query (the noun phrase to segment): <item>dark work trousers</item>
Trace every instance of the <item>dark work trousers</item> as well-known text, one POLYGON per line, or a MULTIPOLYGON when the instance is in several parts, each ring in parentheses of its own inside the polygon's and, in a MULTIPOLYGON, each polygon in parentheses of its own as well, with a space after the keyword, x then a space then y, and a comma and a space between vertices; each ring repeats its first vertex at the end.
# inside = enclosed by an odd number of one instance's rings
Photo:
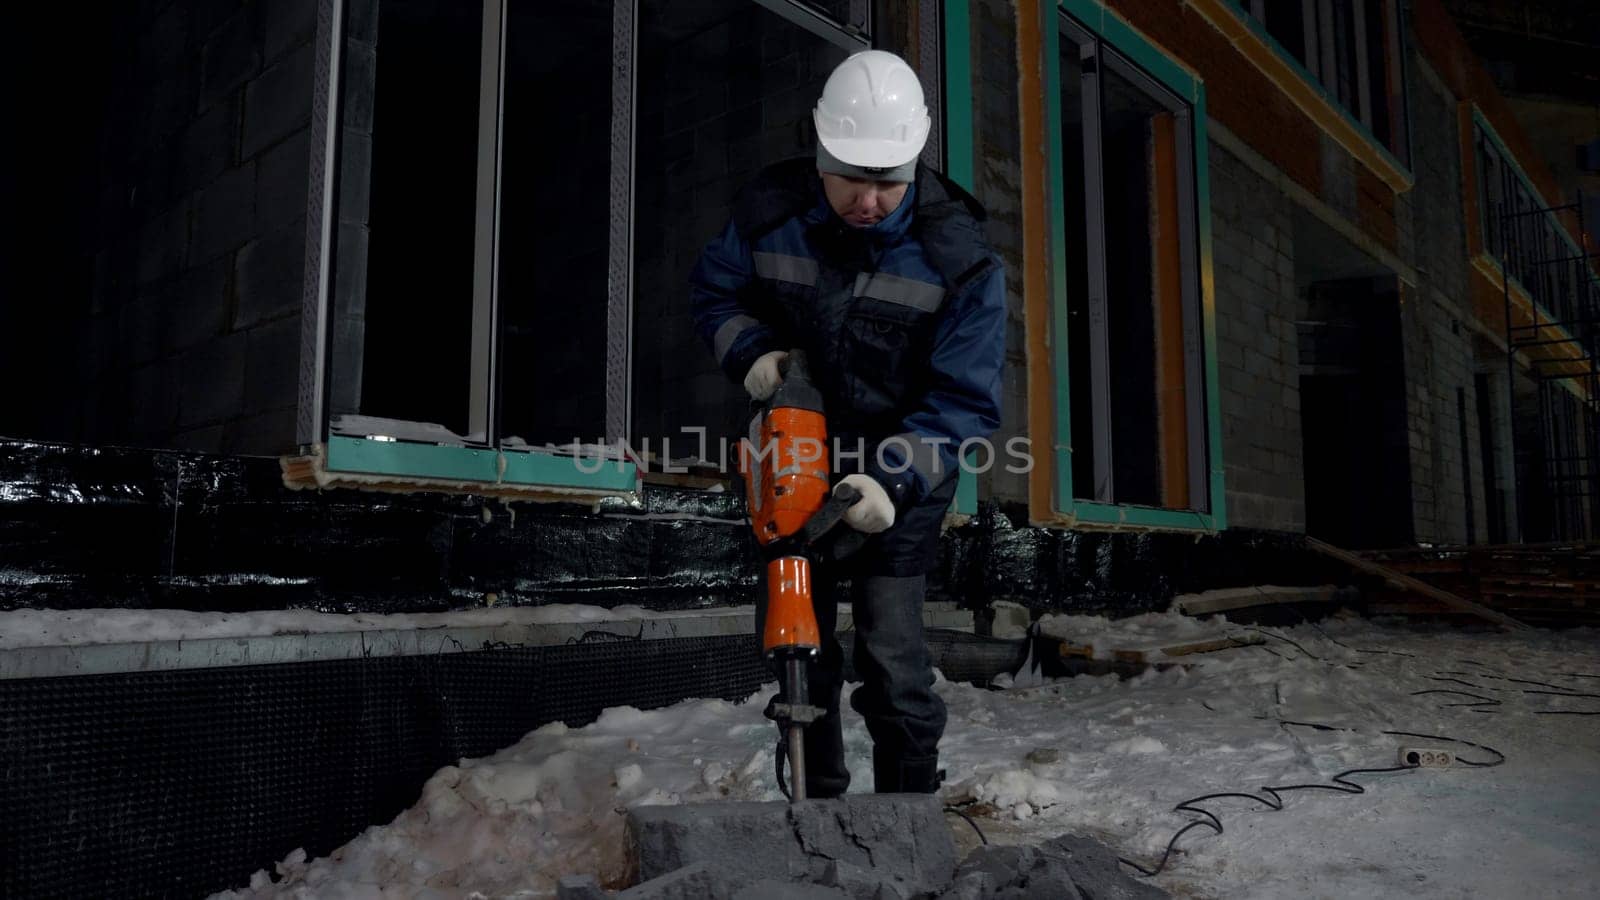
MULTIPOLYGON (((813 566, 813 594, 822 646, 817 660, 810 666, 809 695, 812 704, 828 710, 825 716, 805 728, 806 785, 808 797, 826 798, 845 793, 851 780, 844 758, 840 702, 843 679, 843 648, 837 638, 837 607, 846 598, 852 605, 854 624, 853 663, 860 686, 852 696, 852 707, 863 716, 874 743, 874 788, 880 792, 931 792, 937 788, 937 747, 946 723, 946 707, 932 688, 934 676, 922 624, 927 563, 917 562, 915 574, 884 574, 907 570, 908 566, 885 556, 883 549, 915 541, 936 549, 939 525, 955 489, 951 477, 948 490, 939 490, 898 519, 896 527, 869 540, 861 552, 844 563, 818 563, 813 566)), ((764 603, 758 605, 756 635, 763 633, 764 603)), ((781 683, 778 703, 787 692, 781 683)), ((931 563, 933 551, 920 556, 931 563)))

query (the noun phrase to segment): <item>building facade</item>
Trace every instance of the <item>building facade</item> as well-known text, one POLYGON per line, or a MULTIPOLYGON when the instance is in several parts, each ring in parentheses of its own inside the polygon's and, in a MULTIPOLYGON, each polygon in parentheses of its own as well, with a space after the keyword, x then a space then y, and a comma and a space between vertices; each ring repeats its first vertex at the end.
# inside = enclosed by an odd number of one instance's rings
POLYGON ((1006 263, 1010 299, 1005 418, 995 447, 1026 441, 1031 469, 973 447, 960 510, 988 501, 1035 525, 1213 531, 1237 526, 1312 534, 1352 548, 1592 538, 1600 521, 1596 274, 1578 199, 1557 179, 1439 0, 920 0, 913 2, 746 0, 601 0, 558 4, 361 0, 131 3, 108 32, 91 208, 79 221, 82 297, 22 324, 50 323, 36 353, 70 389, 16 421, 17 436, 306 458, 322 476, 590 498, 630 492, 679 468, 714 479, 720 444, 741 434, 744 402, 691 332, 684 281, 699 249, 726 220, 734 193, 765 163, 810 152, 810 107, 833 64, 872 45, 900 52, 921 72, 938 128, 925 153, 988 206, 990 238, 1006 263))

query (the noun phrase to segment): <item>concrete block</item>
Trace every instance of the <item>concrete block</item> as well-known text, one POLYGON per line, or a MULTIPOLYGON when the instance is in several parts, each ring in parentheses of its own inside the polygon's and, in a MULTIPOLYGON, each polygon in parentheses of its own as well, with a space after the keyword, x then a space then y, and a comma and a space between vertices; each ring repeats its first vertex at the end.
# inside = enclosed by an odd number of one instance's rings
POLYGON ((608 900, 610 895, 602 888, 594 874, 567 876, 560 879, 557 886, 556 900, 608 900))
POLYGON ((223 101, 215 104, 186 128, 179 139, 177 152, 178 158, 173 177, 173 189, 176 195, 188 194, 213 181, 237 160, 236 145, 239 128, 240 103, 236 96, 231 95, 223 101))
POLYGON ((296 447, 296 430, 297 411, 293 405, 248 416, 226 423, 221 452, 232 455, 280 456, 293 452, 296 447))
POLYGON ((336 313, 341 317, 358 318, 364 316, 367 286, 369 229, 364 225, 340 222, 337 231, 337 243, 333 275, 334 281, 334 301, 336 313))
POLYGON ((937 799, 928 795, 848 795, 840 800, 787 803, 730 803, 640 807, 628 813, 629 848, 641 878, 647 880, 697 862, 742 866, 756 877, 823 879, 829 865, 840 863, 866 872, 911 894, 939 890, 947 883, 955 865, 954 844, 937 799))
POLYGON ((207 265, 183 274, 173 289, 169 314, 165 318, 163 336, 163 350, 168 353, 184 350, 222 334, 226 326, 229 299, 227 295, 229 268, 226 260, 218 259, 207 265))
POLYGON ((348 40, 371 46, 376 44, 378 23, 378 0, 350 0, 347 4, 347 14, 346 35, 348 40))
MULTIPOLYGON (((181 383, 180 396, 179 425, 185 427, 220 421, 237 414, 243 400, 246 339, 245 334, 232 334, 198 347, 179 358, 181 383)), ((221 436, 219 430, 217 441, 219 445, 221 436)))
POLYGON ((934 797, 923 795, 861 795, 844 797, 840 802, 801 803, 790 806, 790 813, 801 848, 811 857, 820 856, 880 872, 919 890, 945 883, 955 867, 954 843, 943 817, 942 807, 934 797))
POLYGON ((263 47, 266 61, 270 62, 296 46, 310 41, 315 33, 317 0, 272 0, 261 5, 263 40, 263 47))
POLYGON ((342 133, 340 166, 338 215, 340 221, 365 224, 369 221, 372 167, 372 135, 346 127, 342 133))
POLYGON ((988 898, 1018 896, 1050 897, 1059 900, 1081 900, 1084 896, 1074 885, 1070 874, 1061 861, 1042 853, 1040 848, 1028 846, 984 846, 973 852, 958 870, 950 888, 940 895, 940 900, 984 900, 988 898))
POLYGON ((261 57, 253 10, 247 7, 236 12, 207 38, 202 48, 200 108, 204 109, 243 84, 260 71, 261 57))
POLYGON ((253 329, 248 333, 245 370, 244 410, 255 411, 292 406, 296 402, 298 389, 300 334, 299 316, 291 316, 253 329))
POLYGON ((309 184, 309 128, 302 128, 262 154, 259 159, 256 189, 257 222, 261 232, 270 233, 306 216, 309 184))
POLYGON ((179 386, 178 369, 173 361, 165 361, 147 365, 135 370, 129 378, 129 408, 124 412, 130 424, 139 435, 148 437, 169 434, 176 424, 179 386))
POLYGON ((183 4, 170 4, 158 15, 141 35, 138 44, 138 66, 141 71, 152 74, 159 78, 175 74, 187 62, 185 50, 189 47, 189 34, 190 22, 183 4))
POLYGON ((147 290, 132 303, 120 307, 117 312, 117 361, 121 367, 138 366, 157 358, 162 352, 162 336, 164 317, 170 313, 169 299, 172 293, 171 288, 164 290, 147 290))
POLYGON ((237 261, 236 293, 237 301, 233 325, 234 329, 244 329, 285 315, 300 308, 302 298, 305 244, 304 221, 298 220, 275 233, 252 241, 240 250, 237 261))
POLYGON ((852 895, 837 888, 815 884, 786 882, 769 879, 751 884, 733 895, 733 900, 851 900, 852 895))
POLYGON ((619 892, 616 900, 729 900, 733 900, 736 892, 754 880, 747 875, 717 867, 705 862, 700 862, 664 874, 619 892))
POLYGON ((313 56, 311 44, 306 44, 292 52, 252 81, 245 90, 243 138, 241 150, 242 159, 254 157, 262 150, 309 124, 312 110, 313 56))
POLYGON ((139 234, 137 268, 137 283, 144 284, 175 274, 185 263, 188 257, 188 245, 190 241, 191 209, 189 202, 182 201, 144 225, 139 234))
POLYGON ((358 411, 361 405, 364 352, 365 324, 363 318, 338 316, 335 320, 332 336, 332 381, 329 398, 329 407, 335 411, 358 411))
POLYGON ((347 43, 343 65, 344 73, 342 117, 344 127, 368 135, 372 134, 375 103, 376 77, 376 53, 374 48, 363 43, 347 43))
POLYGON ((224 428, 220 424, 189 430, 175 434, 169 442, 169 448, 193 452, 214 454, 220 452, 224 428))
POLYGON ((240 247, 253 236, 255 228, 255 185, 256 163, 248 162, 240 167, 228 170, 204 189, 199 202, 199 212, 190 249, 190 259, 197 263, 206 262, 223 253, 240 247))

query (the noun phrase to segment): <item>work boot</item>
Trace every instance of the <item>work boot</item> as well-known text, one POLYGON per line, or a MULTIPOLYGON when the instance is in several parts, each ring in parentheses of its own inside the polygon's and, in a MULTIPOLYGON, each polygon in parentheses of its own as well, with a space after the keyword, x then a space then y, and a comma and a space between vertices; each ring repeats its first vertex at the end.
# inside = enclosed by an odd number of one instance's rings
POLYGON ((807 769, 806 790, 809 799, 830 799, 843 795, 847 791, 851 778, 846 764, 842 732, 842 717, 837 709, 805 728, 805 757, 807 769))
POLYGON ((938 769, 938 755, 923 757, 906 757, 900 754, 875 747, 873 755, 874 787, 876 793, 936 793, 942 782, 943 772, 938 769))

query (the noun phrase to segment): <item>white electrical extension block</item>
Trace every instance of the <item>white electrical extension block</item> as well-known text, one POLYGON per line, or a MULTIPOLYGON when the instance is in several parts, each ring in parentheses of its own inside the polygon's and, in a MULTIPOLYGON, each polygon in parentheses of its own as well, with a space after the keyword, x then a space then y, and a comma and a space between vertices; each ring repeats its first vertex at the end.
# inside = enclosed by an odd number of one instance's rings
POLYGON ((1437 748, 1415 747, 1400 747, 1399 752, 1399 760, 1402 765, 1428 768, 1447 768, 1455 765, 1455 757, 1451 751, 1437 748))

